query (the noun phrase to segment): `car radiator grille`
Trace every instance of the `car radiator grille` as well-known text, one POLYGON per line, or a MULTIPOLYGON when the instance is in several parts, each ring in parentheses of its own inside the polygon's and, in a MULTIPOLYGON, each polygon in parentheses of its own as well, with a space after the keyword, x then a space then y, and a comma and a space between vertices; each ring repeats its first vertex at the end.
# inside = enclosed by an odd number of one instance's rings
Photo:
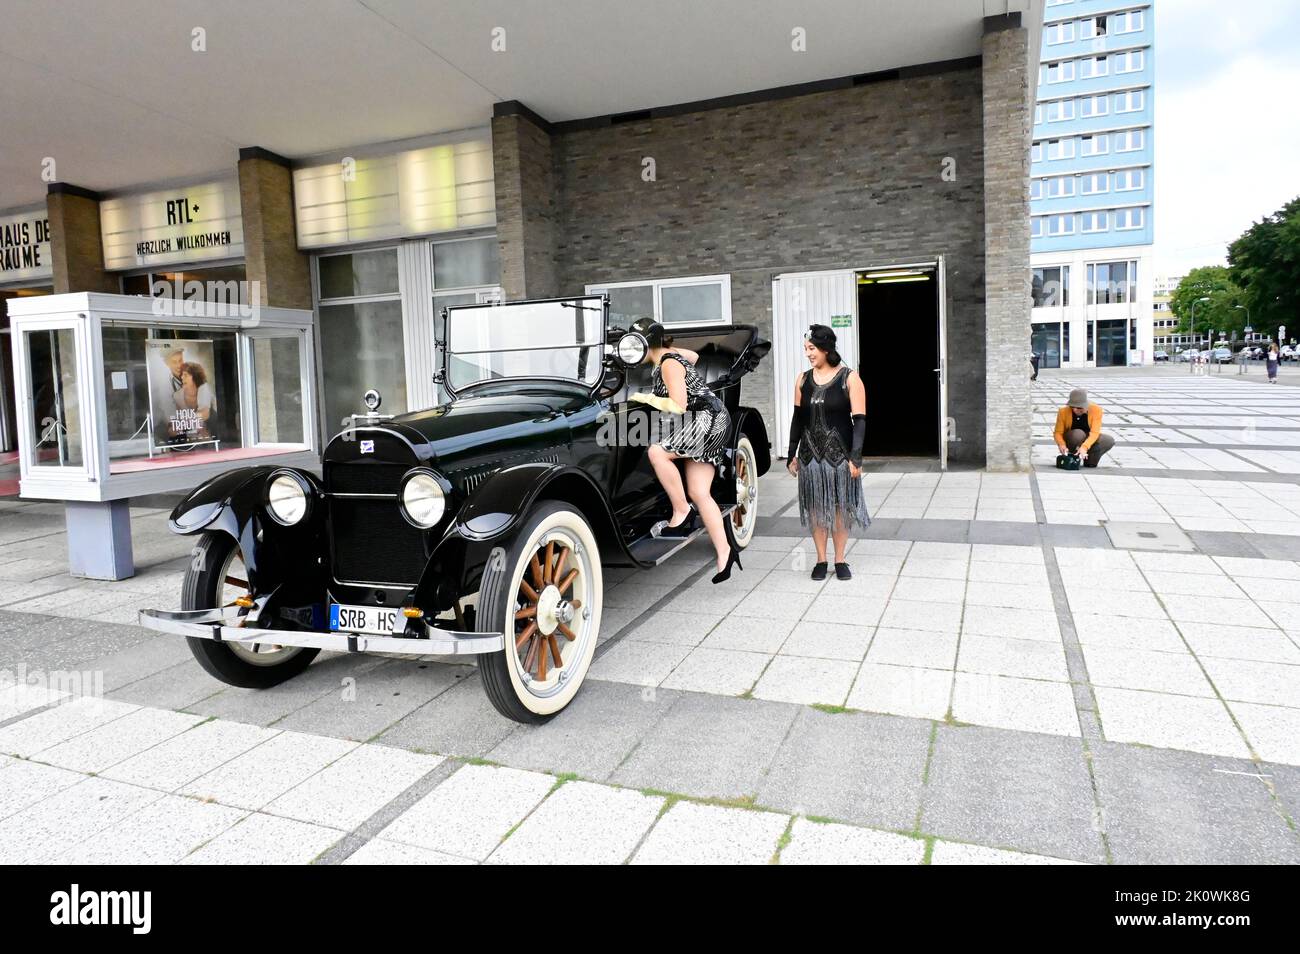
POLYGON ((409 469, 407 465, 367 464, 330 464, 326 470, 326 487, 331 496, 330 505, 331 543, 334 576, 342 582, 416 584, 427 562, 426 534, 406 521, 400 511, 397 496, 399 478, 409 469), (350 497, 346 494, 386 494, 382 497, 350 497))

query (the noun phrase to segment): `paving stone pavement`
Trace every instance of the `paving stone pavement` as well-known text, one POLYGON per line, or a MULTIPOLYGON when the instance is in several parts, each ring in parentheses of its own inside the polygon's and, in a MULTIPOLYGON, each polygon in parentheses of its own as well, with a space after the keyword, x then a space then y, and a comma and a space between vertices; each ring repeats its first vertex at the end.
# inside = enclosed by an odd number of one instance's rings
POLYGON ((1121 441, 1095 473, 938 471, 924 462, 874 463, 864 481, 876 523, 850 546, 851 582, 809 580, 813 552, 798 523, 792 481, 779 469, 763 478, 760 531, 731 582, 714 588, 701 546, 650 572, 609 571, 603 637, 587 684, 571 707, 546 726, 520 726, 496 716, 464 659, 322 655, 302 676, 271 691, 242 691, 213 682, 193 661, 184 642, 135 627, 137 606, 174 606, 191 543, 165 533, 160 508, 133 510, 140 573, 113 585, 66 576, 60 508, 48 504, 0 499, 0 679, 30 683, 0 689, 0 861, 350 863, 1297 863, 1300 855, 1300 468, 1288 469, 1287 428, 1300 433, 1300 392, 1227 373, 1200 378, 1165 369, 1042 373, 1036 387, 1036 453, 1065 390, 1087 386, 1121 441), (1166 543, 1124 531, 1151 524, 1176 531, 1166 543))

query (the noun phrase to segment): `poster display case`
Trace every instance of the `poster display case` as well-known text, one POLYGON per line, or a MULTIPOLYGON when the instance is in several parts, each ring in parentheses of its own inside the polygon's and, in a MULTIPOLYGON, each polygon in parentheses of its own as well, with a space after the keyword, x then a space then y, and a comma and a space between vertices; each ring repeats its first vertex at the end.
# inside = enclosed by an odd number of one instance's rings
POLYGON ((125 546, 129 564, 129 516, 125 500, 142 495, 187 491, 209 478, 241 465, 318 466, 312 312, 253 305, 77 292, 11 301, 9 306, 17 407, 21 497, 68 501, 69 553, 73 574, 118 579, 122 560, 116 555, 109 575, 88 565, 85 550, 95 546, 79 523, 89 524, 91 533, 121 535, 120 523, 127 526, 125 546))

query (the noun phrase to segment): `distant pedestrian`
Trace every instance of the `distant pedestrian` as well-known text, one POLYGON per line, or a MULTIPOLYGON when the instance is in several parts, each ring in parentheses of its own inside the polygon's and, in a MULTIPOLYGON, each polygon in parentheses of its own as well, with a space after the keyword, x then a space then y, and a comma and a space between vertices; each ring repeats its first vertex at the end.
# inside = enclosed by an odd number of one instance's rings
POLYGON ((1032 368, 1031 381, 1036 381, 1039 373, 1040 358, 1040 354, 1036 352, 1031 352, 1030 360, 1032 368))
POLYGON ((1270 344, 1266 359, 1266 364, 1268 379, 1271 384, 1276 384, 1280 360, 1280 353, 1276 342, 1270 344))

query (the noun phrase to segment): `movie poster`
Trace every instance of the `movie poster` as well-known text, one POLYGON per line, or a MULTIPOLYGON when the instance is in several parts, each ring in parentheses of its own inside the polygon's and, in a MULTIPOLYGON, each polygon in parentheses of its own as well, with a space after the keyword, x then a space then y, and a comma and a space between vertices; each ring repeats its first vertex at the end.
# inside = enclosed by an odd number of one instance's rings
POLYGON ((209 339, 147 339, 147 372, 151 397, 152 435, 154 448, 163 448, 216 442, 221 436, 215 432, 217 423, 217 401, 213 342, 209 339))

